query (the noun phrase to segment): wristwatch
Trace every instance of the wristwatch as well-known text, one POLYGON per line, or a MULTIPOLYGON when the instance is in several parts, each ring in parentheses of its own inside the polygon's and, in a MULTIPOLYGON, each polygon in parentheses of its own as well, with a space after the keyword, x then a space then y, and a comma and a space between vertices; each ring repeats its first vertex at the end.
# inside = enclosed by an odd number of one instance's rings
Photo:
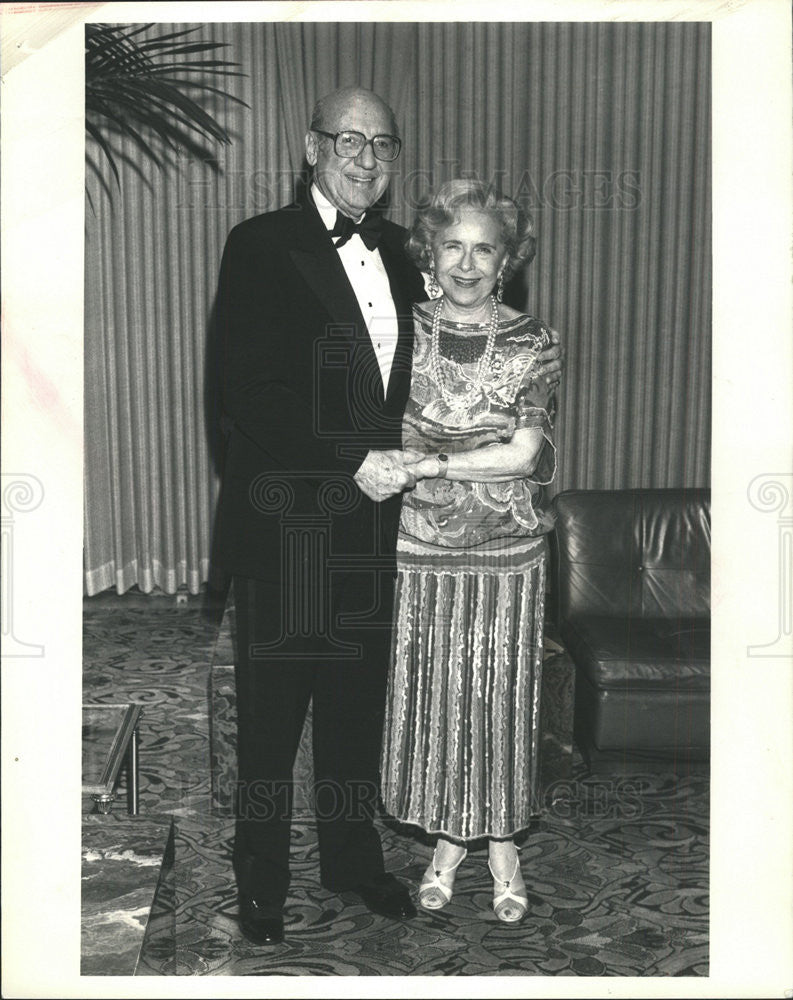
POLYGON ((435 456, 438 463, 438 478, 446 478, 448 469, 448 456, 444 453, 439 453, 435 456))

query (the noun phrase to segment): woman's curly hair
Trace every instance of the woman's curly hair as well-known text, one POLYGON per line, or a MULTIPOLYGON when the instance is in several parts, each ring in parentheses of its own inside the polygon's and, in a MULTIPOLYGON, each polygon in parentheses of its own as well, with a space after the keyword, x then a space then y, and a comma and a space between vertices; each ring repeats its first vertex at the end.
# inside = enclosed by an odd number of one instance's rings
POLYGON ((535 254, 536 241, 534 236, 532 219, 515 201, 502 195, 493 187, 476 180, 466 179, 454 179, 445 183, 421 205, 405 244, 408 255, 420 270, 429 272, 433 238, 443 229, 459 221, 460 208, 469 207, 491 213, 501 223, 501 233, 508 255, 503 278, 508 279, 522 266, 531 262, 535 254))

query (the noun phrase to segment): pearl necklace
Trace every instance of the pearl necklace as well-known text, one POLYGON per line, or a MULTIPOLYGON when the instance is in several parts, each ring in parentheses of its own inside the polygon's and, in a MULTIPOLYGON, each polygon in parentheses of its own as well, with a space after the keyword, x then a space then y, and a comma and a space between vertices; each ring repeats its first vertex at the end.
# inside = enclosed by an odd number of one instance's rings
POLYGON ((491 317, 488 330, 486 346, 479 360, 475 382, 469 382, 465 397, 461 397, 448 389, 444 383, 440 360, 440 328, 441 314, 444 298, 440 298, 435 308, 432 321, 432 331, 430 355, 430 363, 431 371, 445 401, 449 405, 460 406, 470 398, 472 403, 481 396, 483 383, 492 362, 495 349, 495 343, 498 327, 498 307, 495 297, 491 295, 491 317))

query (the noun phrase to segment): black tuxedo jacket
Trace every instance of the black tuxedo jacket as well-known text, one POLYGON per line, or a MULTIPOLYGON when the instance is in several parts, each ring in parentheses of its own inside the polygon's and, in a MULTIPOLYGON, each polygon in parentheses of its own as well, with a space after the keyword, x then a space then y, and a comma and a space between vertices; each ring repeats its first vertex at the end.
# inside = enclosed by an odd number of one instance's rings
POLYGON ((231 422, 218 515, 215 553, 228 572, 281 584, 296 562, 316 562, 317 572, 344 573, 345 561, 354 569, 367 563, 394 566, 401 496, 376 504, 360 491, 352 478, 369 449, 401 448, 401 422, 410 387, 413 334, 411 306, 424 295, 421 275, 408 260, 403 249, 405 229, 385 220, 380 250, 399 320, 399 336, 387 393, 357 300, 329 235, 311 199, 306 196, 291 206, 247 220, 234 228, 228 237, 221 266, 218 305, 219 334, 223 342, 223 407, 231 422))

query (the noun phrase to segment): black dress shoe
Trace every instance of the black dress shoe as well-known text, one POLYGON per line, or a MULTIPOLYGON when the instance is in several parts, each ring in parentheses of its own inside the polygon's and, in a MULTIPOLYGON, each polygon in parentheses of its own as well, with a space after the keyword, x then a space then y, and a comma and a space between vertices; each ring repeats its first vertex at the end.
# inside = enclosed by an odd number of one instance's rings
POLYGON ((275 906, 265 906, 246 894, 239 893, 239 912, 241 928, 244 936, 253 942, 264 945, 281 943, 284 939, 284 930, 283 917, 279 907, 275 906))
POLYGON ((407 888, 390 873, 383 873, 359 885, 352 891, 359 895, 369 910, 380 915, 393 919, 406 919, 416 916, 416 909, 412 902, 407 888))

